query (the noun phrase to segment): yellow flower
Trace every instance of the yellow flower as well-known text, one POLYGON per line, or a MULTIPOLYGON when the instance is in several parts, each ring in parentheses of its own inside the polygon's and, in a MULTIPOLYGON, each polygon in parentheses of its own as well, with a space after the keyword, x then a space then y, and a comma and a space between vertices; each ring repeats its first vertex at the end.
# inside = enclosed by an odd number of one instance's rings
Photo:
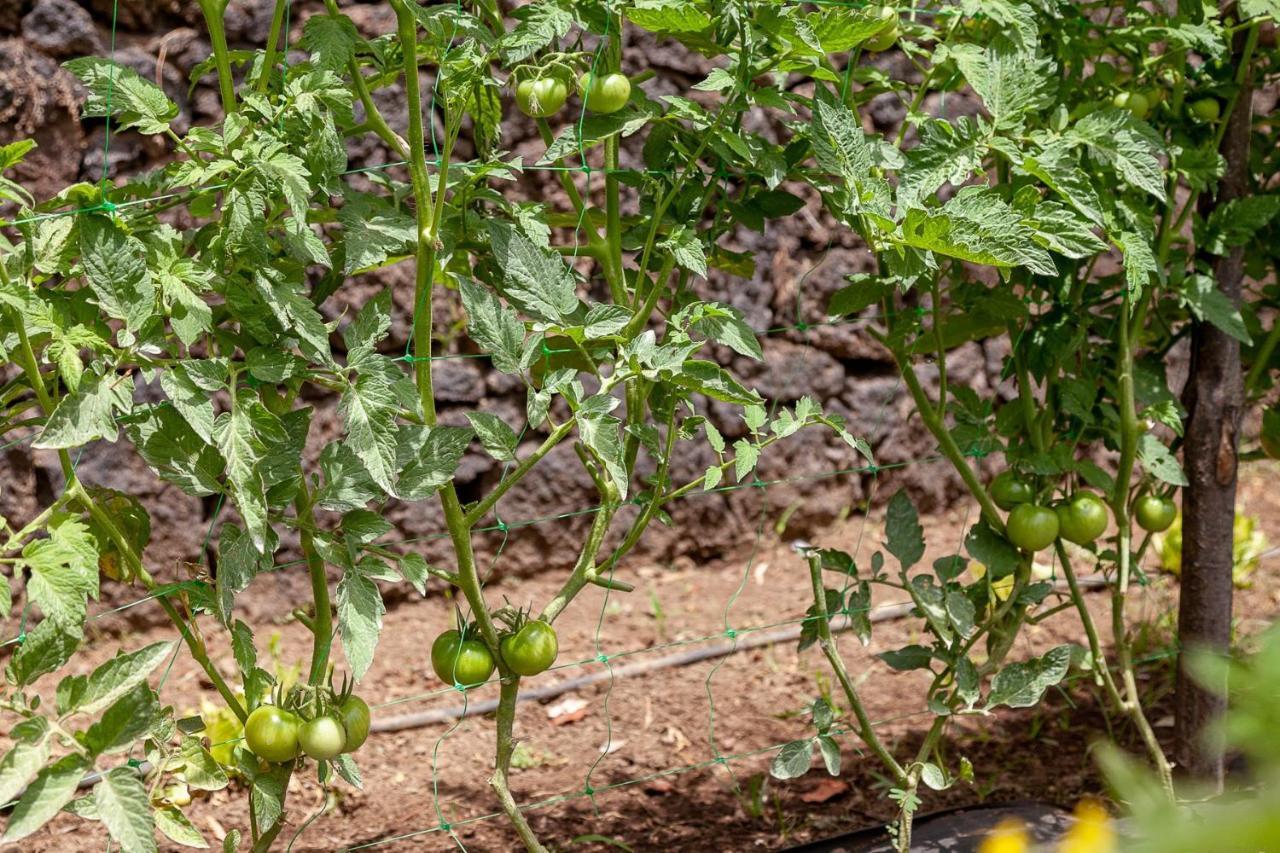
POLYGON ((1110 823, 1109 815, 1104 806, 1094 800, 1081 800, 1075 810, 1075 822, 1059 842, 1057 849, 1058 853, 1113 853, 1117 849, 1115 835, 1110 823))
POLYGON ((1022 821, 1010 817, 998 824, 979 846, 978 853, 1027 853, 1030 849, 1030 841, 1022 821))

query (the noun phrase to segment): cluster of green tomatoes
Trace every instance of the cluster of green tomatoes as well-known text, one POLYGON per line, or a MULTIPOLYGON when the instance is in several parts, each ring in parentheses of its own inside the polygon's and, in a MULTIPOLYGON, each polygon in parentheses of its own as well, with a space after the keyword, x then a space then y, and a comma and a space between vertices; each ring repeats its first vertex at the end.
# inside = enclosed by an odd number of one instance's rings
MULTIPOLYGON (((530 74, 520 74, 515 85, 516 101, 521 112, 533 118, 547 118, 559 112, 567 102, 571 75, 561 67, 553 67, 549 70, 539 70, 530 74)), ((579 94, 588 110, 598 114, 610 114, 621 110, 630 100, 632 85, 627 76, 617 72, 598 74, 592 70, 580 74, 577 82, 579 94)))
MULTIPOLYGON (((1106 531, 1110 518, 1107 504, 1097 494, 1082 490, 1050 507, 1037 503, 1032 485, 1012 471, 1005 471, 995 477, 990 486, 991 499, 1002 509, 1009 512, 1006 522, 1006 537, 1019 548, 1029 552, 1040 551, 1050 546, 1059 538, 1080 545, 1091 544, 1106 531)), ((1176 517, 1177 509, 1172 500, 1153 494, 1144 494, 1133 503, 1132 514, 1140 528, 1149 532, 1160 532, 1168 529, 1176 517)))
MULTIPOLYGON (((431 661, 434 672, 445 684, 467 687, 483 683, 491 677, 496 665, 493 654, 473 626, 464 626, 461 630, 453 629, 440 633, 431 647, 431 661)), ((520 677, 536 676, 552 667, 558 655, 558 639, 555 629, 545 621, 538 619, 530 620, 519 614, 513 621, 512 630, 500 636, 499 652, 508 669, 520 677)))
POLYGON ((333 760, 343 753, 353 753, 362 746, 369 734, 371 718, 369 705, 347 687, 340 691, 299 685, 291 691, 287 700, 261 705, 252 711, 245 722, 244 731, 246 743, 254 754, 268 762, 285 763, 304 755, 319 761, 333 760))

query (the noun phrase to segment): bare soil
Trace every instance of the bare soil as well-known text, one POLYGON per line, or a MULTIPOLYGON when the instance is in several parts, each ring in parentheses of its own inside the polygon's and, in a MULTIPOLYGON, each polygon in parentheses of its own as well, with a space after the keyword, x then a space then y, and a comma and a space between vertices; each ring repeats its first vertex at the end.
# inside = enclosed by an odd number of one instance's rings
MULTIPOLYGON (((522 703, 517 726, 520 748, 512 785, 536 832, 554 850, 770 850, 875 825, 893 813, 875 758, 858 753, 853 735, 841 738, 846 763, 835 781, 817 767, 797 781, 759 783, 778 745, 807 734, 806 705, 833 685, 826 662, 815 648, 800 654, 788 643, 574 691, 544 704, 522 703), (576 710, 551 718, 567 699, 576 710)), ((295 851, 515 850, 518 846, 486 783, 492 766, 492 719, 481 715, 457 723, 373 735, 357 756, 366 788, 322 790, 309 769, 296 774, 289 793, 291 819, 281 846, 313 815, 320 813, 295 839, 295 851)), ((590 588, 559 621, 562 667, 540 679, 556 680, 604 668, 595 655, 608 654, 612 667, 708 639, 798 619, 809 604, 807 569, 788 543, 775 535, 770 515, 760 545, 736 559, 705 565, 632 565, 619 575, 638 585, 629 596, 590 588)), ((925 792, 923 811, 973 804, 1033 800, 1068 805, 1103 789, 1089 751, 1095 740, 1110 739, 1137 752, 1134 734, 1120 719, 1107 719, 1087 682, 1077 680, 1032 710, 961 719, 953 725, 948 757, 954 767, 962 756, 974 763, 976 779, 941 793, 925 792)), ((387 613, 377 660, 360 688, 381 718, 459 704, 463 696, 440 685, 429 672, 428 645, 449 620, 452 603, 434 589, 426 599, 404 600, 387 613)), ((846 635, 841 647, 874 720, 892 750, 911 750, 929 722, 918 674, 894 675, 871 655, 921 639, 916 619, 878 623, 868 649, 846 635)), ((1152 582, 1135 596, 1129 619, 1139 638, 1143 688, 1155 703, 1153 715, 1162 737, 1173 731, 1166 700, 1173 684, 1169 649, 1177 589, 1174 579, 1153 573, 1152 582)), ((1271 553, 1236 600, 1240 634, 1255 633, 1274 619, 1280 599, 1280 553, 1271 553)), ((245 793, 235 787, 193 802, 189 814, 211 840, 247 823, 245 793)), ((1255 465, 1242 484, 1242 507, 1260 520, 1271 542, 1280 545, 1280 496, 1267 487, 1280 465, 1255 465)), ((105 831, 67 814, 23 846, 32 852, 104 849, 105 831)), ((162 690, 162 698, 185 712, 216 696, 187 656, 180 655, 162 690)), ((882 514, 877 510, 868 522, 857 516, 826 531, 818 543, 857 551, 863 561, 881 544, 882 514)), ((1085 642, 1073 611, 1028 629, 1016 659, 1064 642, 1085 642)), ((958 549, 969 515, 959 510, 922 520, 931 549, 923 564, 958 549)), ((255 625, 260 645, 274 637, 282 666, 305 661, 311 639, 302 624, 255 625)), ((493 583, 488 599, 539 604, 555 591, 560 577, 493 583)), ((87 668, 110 655, 119 638, 104 635, 94 641, 78 664, 87 668)), ((126 637, 130 649, 170 635, 157 628, 126 637)), ((225 637, 213 633, 209 644, 226 652, 220 668, 234 671, 225 637)), ((1108 614, 1106 595, 1093 593, 1089 601, 1096 618, 1108 614)), ((494 697, 496 685, 470 691, 469 702, 494 697)), ((898 601, 882 594, 876 607, 898 601)))

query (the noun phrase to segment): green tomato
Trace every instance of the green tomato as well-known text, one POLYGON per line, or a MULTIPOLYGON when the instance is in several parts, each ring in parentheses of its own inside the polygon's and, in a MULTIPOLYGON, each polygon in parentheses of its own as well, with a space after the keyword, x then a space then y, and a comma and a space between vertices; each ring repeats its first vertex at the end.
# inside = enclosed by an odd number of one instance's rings
POLYGON ((299 742, 304 753, 316 760, 330 760, 344 752, 346 745, 346 735, 342 724, 337 717, 325 714, 304 723, 299 733, 299 742))
POLYGON ((607 114, 616 112, 628 104, 632 88, 629 79, 621 73, 613 73, 602 75, 594 75, 588 71, 579 77, 579 92, 584 99, 586 108, 594 113, 607 114))
POLYGON ((1210 97, 1194 100, 1189 104, 1189 108, 1193 116, 1202 121, 1209 123, 1213 123, 1219 120, 1221 112, 1221 108, 1219 102, 1215 99, 1210 97))
POLYGON ((1059 534, 1059 522, 1057 514, 1051 509, 1036 504, 1026 503, 1017 506, 1009 513, 1006 526, 1008 539, 1014 544, 1025 551, 1033 552, 1041 550, 1052 544, 1059 534))
POLYGON ((434 672, 447 684, 469 686, 486 682, 492 674, 495 665, 493 657, 487 646, 478 639, 463 639, 457 630, 450 630, 441 634, 432 645, 431 659, 434 672))
POLYGON ((1170 527, 1177 515, 1177 508, 1172 500, 1149 494, 1139 498, 1134 507, 1134 512, 1137 523, 1144 530, 1151 532, 1162 532, 1170 527))
POLYGON ((897 10, 887 5, 868 9, 871 16, 890 25, 863 43, 862 47, 869 52, 881 52, 887 50, 895 44, 899 37, 898 16, 897 10))
POLYGON ((1020 478, 1012 471, 1004 471, 997 475, 991 483, 990 490, 991 497, 998 507, 1006 511, 1011 510, 1019 504, 1029 503, 1033 500, 1034 494, 1030 485, 1020 478))
POLYGON ((564 83, 556 78, 543 78, 522 80, 518 85, 516 93, 517 105, 523 113, 532 117, 544 118, 553 115, 561 109, 567 99, 568 91, 564 83))
POLYGON ((526 623, 515 633, 502 638, 500 649, 504 661, 511 670, 521 676, 533 676, 545 671, 555 662, 558 652, 558 639, 554 628, 544 621, 534 620, 526 623))
POLYGON ((1083 545, 1093 542, 1105 531, 1108 521, 1107 507, 1103 501, 1092 493, 1084 492, 1076 495, 1069 501, 1054 507, 1059 523, 1059 536, 1068 541, 1083 545))
POLYGON ((369 707, 365 701, 358 696, 351 694, 339 705, 337 710, 346 735, 344 752, 353 752, 360 748, 366 740, 370 730, 371 715, 369 707))
POLYGON ((1144 119, 1149 115, 1150 104, 1147 98, 1140 92, 1119 92, 1112 99, 1113 106, 1129 111, 1135 118, 1144 119))
POLYGON ((244 729, 246 742, 253 753, 270 762, 281 763, 289 761, 297 757, 299 753, 299 732, 300 720, 293 712, 271 705, 264 705, 255 709, 247 718, 244 729))

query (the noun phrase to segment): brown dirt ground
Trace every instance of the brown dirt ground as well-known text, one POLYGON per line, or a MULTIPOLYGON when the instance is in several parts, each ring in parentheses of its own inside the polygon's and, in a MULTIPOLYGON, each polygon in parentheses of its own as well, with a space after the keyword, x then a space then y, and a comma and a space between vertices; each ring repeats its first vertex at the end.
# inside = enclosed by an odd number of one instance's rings
MULTIPOLYGON (((789 782, 768 781, 760 809, 747 792, 774 754, 769 748, 807 733, 806 704, 832 685, 828 668, 816 648, 798 655, 788 643, 568 693, 586 703, 583 717, 565 726, 551 723, 547 704, 523 703, 516 726, 525 767, 513 773, 514 794, 521 803, 549 802, 528 811, 531 825, 556 850, 770 850, 873 825, 891 815, 875 759, 855 753, 853 736, 843 737, 845 768, 834 790, 821 769, 789 782), (587 784, 598 790, 593 800, 582 794, 587 784)), ((357 756, 366 784, 362 792, 342 784, 327 795, 307 770, 296 774, 289 792, 291 819, 284 841, 327 802, 329 807, 296 838, 294 851, 513 850, 519 845, 501 817, 469 821, 493 813, 496 804, 486 784, 492 761, 492 720, 475 716, 459 723, 374 735, 357 756), (439 822, 433 793, 455 833, 423 832, 439 822)), ((592 588, 570 607, 560 622, 561 662, 587 661, 596 654, 640 650, 621 662, 641 660, 661 645, 795 619, 808 605, 808 575, 800 558, 773 531, 771 516, 761 546, 737 559, 695 567, 633 566, 620 576, 636 582, 637 592, 625 596, 592 588)), ((1086 682, 1080 681, 1031 710, 962 719, 953 725, 948 753, 954 765, 962 755, 976 767, 976 780, 941 793, 925 792, 924 812, 960 805, 1031 799, 1068 805, 1102 788, 1089 754, 1092 742, 1109 737, 1136 751, 1133 733, 1122 721, 1105 717, 1086 682)), ((425 600, 406 601, 388 612, 376 662, 360 689, 381 717, 457 704, 459 695, 443 690, 429 673, 428 643, 445 625, 451 605, 434 590, 425 600)), ((877 624, 869 649, 846 637, 842 651, 890 748, 911 749, 927 724, 918 675, 892 675, 870 654, 920 639, 917 622, 909 619, 877 624)), ((1130 612, 1146 654, 1157 657, 1169 642, 1177 585, 1164 576, 1138 594, 1130 612)), ((1280 553, 1271 553, 1236 602, 1240 634, 1255 633, 1274 619, 1280 599, 1280 553)), ((103 827, 65 814, 23 845, 31 853, 105 848, 103 827)), ((1280 466, 1264 462, 1249 470, 1242 485, 1243 506, 1260 520, 1274 547, 1280 544, 1280 495, 1268 487, 1280 466)), ((210 840, 247 823, 244 791, 234 787, 195 801, 188 811, 210 840)), ((161 694, 182 712, 215 695, 190 660, 181 654, 161 694)), ((852 550, 860 538, 862 558, 879 545, 882 518, 878 511, 867 525, 857 516, 828 531, 818 543, 852 550)), ((1015 658, 1062 642, 1084 642, 1070 611, 1029 629, 1015 658)), ((922 565, 957 548, 966 518, 958 511, 922 520, 931 549, 922 565)), ((1173 683, 1167 659, 1142 670, 1143 687, 1157 702, 1153 716, 1163 737, 1173 730, 1165 699, 1173 683)), ((307 631, 297 622, 257 628, 260 642, 275 634, 282 663, 303 661, 310 645, 307 631)), ((558 578, 541 577, 491 586, 489 601, 542 602, 554 591, 558 578)), ((76 664, 86 668, 110 655, 117 641, 106 635, 94 641, 76 664)), ((128 636, 128 648, 169 637, 158 629, 128 636)), ((601 668, 594 662, 566 668, 543 679, 562 678, 601 668)), ((1105 596, 1094 593, 1089 605, 1098 617, 1106 613, 1105 596)), ((493 685, 472 690, 473 699, 497 695, 493 685)), ((210 645, 226 650, 225 637, 214 635, 210 645)), ((220 666, 233 670, 228 651, 220 666)), ((876 605, 898 600, 883 594, 876 605)))

